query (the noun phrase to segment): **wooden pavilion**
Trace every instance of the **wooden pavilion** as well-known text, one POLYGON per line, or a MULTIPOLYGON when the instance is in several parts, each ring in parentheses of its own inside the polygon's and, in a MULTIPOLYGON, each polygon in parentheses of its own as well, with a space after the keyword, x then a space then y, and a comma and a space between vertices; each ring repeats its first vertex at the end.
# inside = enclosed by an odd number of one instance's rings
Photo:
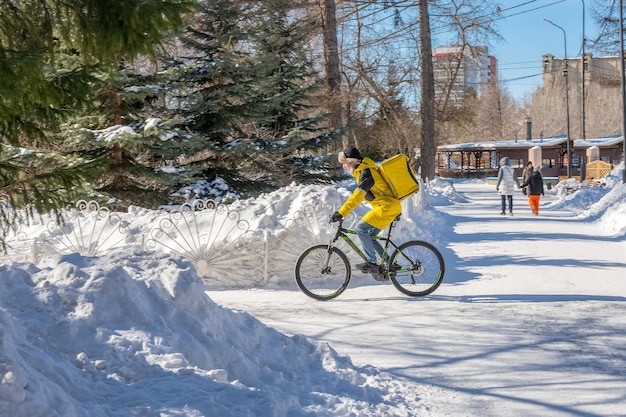
MULTIPOLYGON (((497 176, 500 158, 507 157, 511 159, 516 175, 520 176, 527 161, 532 160, 534 166, 541 166, 543 177, 567 178, 567 136, 557 136, 545 138, 538 138, 527 140, 497 141, 455 144, 438 146, 436 171, 439 176, 450 178, 487 178, 497 176)), ((601 160, 609 163, 614 166, 623 160, 623 140, 621 135, 609 137, 573 141, 570 145, 570 152, 572 159, 570 176, 578 178, 585 178, 585 167, 587 163, 597 160, 601 160)))

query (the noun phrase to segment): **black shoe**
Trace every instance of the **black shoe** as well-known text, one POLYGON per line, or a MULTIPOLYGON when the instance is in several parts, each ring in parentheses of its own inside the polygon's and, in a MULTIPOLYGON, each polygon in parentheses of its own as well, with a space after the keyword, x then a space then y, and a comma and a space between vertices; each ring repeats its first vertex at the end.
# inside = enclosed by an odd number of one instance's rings
POLYGON ((363 272, 368 273, 378 273, 380 272, 380 268, 377 264, 370 262, 363 262, 365 263, 356 264, 355 267, 363 272))
POLYGON ((505 215, 505 211, 503 211, 499 214, 504 215, 505 215))

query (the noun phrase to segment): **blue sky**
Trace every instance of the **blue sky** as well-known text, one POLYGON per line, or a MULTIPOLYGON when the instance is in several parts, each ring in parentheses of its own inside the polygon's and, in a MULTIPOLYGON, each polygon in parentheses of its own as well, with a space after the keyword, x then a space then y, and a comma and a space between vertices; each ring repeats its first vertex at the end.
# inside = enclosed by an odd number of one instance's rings
MULTIPOLYGON (((499 78, 514 98, 520 99, 542 85, 541 68, 541 55, 549 53, 559 59, 563 59, 565 45, 563 31, 552 25, 543 21, 542 18, 548 19, 565 30, 568 58, 580 57, 583 35, 583 0, 503 0, 500 6, 502 19, 497 21, 497 29, 503 38, 503 42, 491 45, 489 49, 490 53, 498 59, 499 78)), ((591 16, 591 10, 594 0, 585 0, 585 38, 594 39, 597 34, 597 27, 591 16)))

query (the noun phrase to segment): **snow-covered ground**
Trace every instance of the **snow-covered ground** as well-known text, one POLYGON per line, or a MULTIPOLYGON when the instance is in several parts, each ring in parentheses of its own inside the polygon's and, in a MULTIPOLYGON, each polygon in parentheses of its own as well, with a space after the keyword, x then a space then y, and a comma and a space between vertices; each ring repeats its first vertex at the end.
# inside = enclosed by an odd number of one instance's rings
MULTIPOLYGON (((515 196, 515 216, 499 216, 499 197, 492 186, 479 181, 433 182, 429 190, 429 207, 410 214, 394 240, 425 239, 439 247, 446 259, 446 277, 439 290, 425 298, 407 298, 389 284, 381 284, 357 272, 349 288, 336 299, 324 303, 307 298, 293 283, 291 260, 277 266, 279 278, 261 285, 252 277, 243 278, 236 289, 210 285, 206 289, 189 261, 159 252, 140 251, 94 256, 48 256, 37 263, 16 262, 0 265, 0 416, 22 417, 175 416, 489 416, 626 416, 626 186, 621 183, 622 170, 615 170, 604 189, 582 189, 568 196, 564 187, 555 187, 542 200, 539 216, 532 216, 521 193, 515 196)), ((238 205, 238 211, 258 229, 277 230, 285 219, 315 199, 333 205, 349 193, 344 189, 293 186, 238 205)), ((135 209, 126 216, 136 230, 158 215, 135 209)))

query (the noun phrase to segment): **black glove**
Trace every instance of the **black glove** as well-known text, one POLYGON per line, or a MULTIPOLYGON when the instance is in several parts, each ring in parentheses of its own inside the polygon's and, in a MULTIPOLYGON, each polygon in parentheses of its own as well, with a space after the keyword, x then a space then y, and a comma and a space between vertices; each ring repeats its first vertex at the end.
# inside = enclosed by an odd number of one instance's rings
POLYGON ((330 219, 332 223, 333 222, 338 222, 342 220, 343 220, 343 216, 338 212, 336 212, 332 214, 330 219))

